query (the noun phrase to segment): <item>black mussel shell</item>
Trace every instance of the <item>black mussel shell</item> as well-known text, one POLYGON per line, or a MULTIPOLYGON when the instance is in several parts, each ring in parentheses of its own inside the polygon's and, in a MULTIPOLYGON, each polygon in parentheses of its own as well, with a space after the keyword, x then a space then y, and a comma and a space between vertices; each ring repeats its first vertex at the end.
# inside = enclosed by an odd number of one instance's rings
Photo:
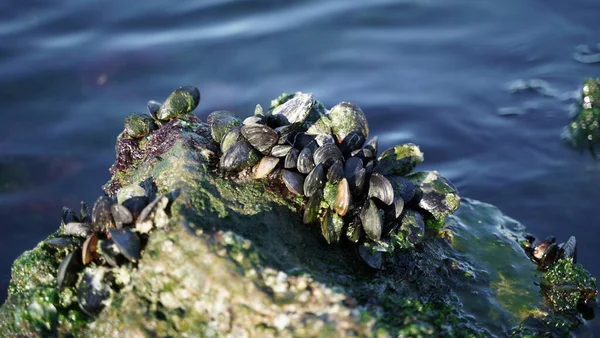
POLYGON ((120 204, 111 204, 111 212, 117 228, 121 228, 124 225, 131 224, 134 222, 134 218, 132 214, 129 210, 129 209, 124 206, 120 204))
POLYGON ((356 190, 360 180, 360 176, 358 179, 357 176, 358 172, 363 169, 363 163, 361 159, 356 157, 350 157, 346 159, 344 166, 344 176, 348 181, 350 188, 352 192, 356 190))
POLYGON ((241 140, 243 140, 243 137, 241 133, 241 127, 238 126, 231 129, 223 136, 220 142, 220 148, 222 153, 224 153, 235 144, 241 140))
POLYGON ((546 251, 550 245, 556 242, 556 240, 554 236, 548 236, 547 238, 539 242, 534 244, 533 250, 532 254, 535 259, 540 260, 542 259, 546 251))
POLYGON ((80 240, 70 237, 54 237, 56 238, 49 239, 44 241, 44 244, 48 245, 48 246, 60 249, 71 249, 75 248, 81 244, 80 240))
POLYGON ((71 222, 71 223, 66 224, 64 228, 64 234, 67 235, 79 237, 86 237, 90 235, 93 231, 90 224, 88 223, 71 222))
POLYGON ((218 110, 220 111, 215 111, 209 114, 207 118, 208 124, 210 128, 211 136, 216 143, 222 143, 225 136, 229 132, 234 129, 239 128, 242 124, 242 120, 237 117, 234 113, 224 110, 218 110))
POLYGON ((101 231, 105 231, 109 229, 115 228, 115 223, 113 217, 112 218, 111 206, 113 203, 112 199, 106 196, 100 196, 96 201, 93 208, 92 213, 92 223, 95 230, 101 231))
POLYGON ((126 259, 120 254, 119 250, 111 239, 106 239, 104 240, 99 240, 98 243, 97 249, 106 263, 112 267, 117 267, 123 264, 126 259))
POLYGON ((80 221, 75 212, 69 208, 65 206, 63 206, 62 211, 62 224, 65 225, 69 223, 76 222, 80 222, 80 221))
POLYGON ((138 224, 146 221, 151 216, 156 212, 157 208, 166 206, 168 202, 168 197, 164 195, 160 195, 162 196, 158 196, 144 208, 137 219, 138 224))
POLYGON ((378 173, 373 173, 369 180, 369 185, 368 196, 375 198, 387 205, 391 205, 394 200, 394 192, 391 184, 389 180, 384 176, 378 173))
POLYGON ((122 205, 127 208, 130 212, 132 216, 134 221, 138 218, 142 211, 146 206, 148 203, 148 198, 145 196, 135 196, 123 201, 122 205))
POLYGON ((280 158, 270 156, 266 156, 261 159, 261 160, 256 167, 254 174, 254 178, 257 179, 263 178, 268 176, 277 166, 280 161, 280 158))
POLYGON ((320 190, 314 193, 308 200, 307 204, 306 204, 303 216, 303 224, 310 224, 316 222, 318 218, 320 208, 320 204, 323 198, 322 191, 320 190))
POLYGON ((360 239, 364 237, 364 230, 362 229, 362 225, 358 216, 356 216, 353 220, 353 221, 349 223, 347 228, 346 231, 346 237, 350 242, 354 243, 358 243, 360 239))
POLYGON ((386 176, 392 185, 394 192, 394 196, 402 198, 405 202, 409 202, 415 195, 417 188, 415 184, 409 180, 403 177, 397 176, 386 176))
POLYGON ((375 158, 375 157, 371 150, 367 148, 362 148, 352 151, 350 154, 350 156, 361 158, 362 161, 363 159, 363 163, 366 163, 371 160, 375 158))
POLYGON ((77 280, 77 275, 84 267, 81 261, 81 248, 78 248, 72 252, 65 257, 59 266, 57 276, 57 285, 60 290, 64 286, 74 285, 77 280))
POLYGON ((83 244, 82 247, 82 262, 85 266, 86 265, 92 261, 94 260, 97 255, 97 253, 98 233, 94 232, 89 236, 83 244))
POLYGON ((177 89, 172 93, 168 97, 161 106, 157 114, 157 118, 161 120, 169 120, 188 113, 195 109, 200 101, 200 92, 196 87, 190 86, 184 86, 177 89))
POLYGON ((553 243, 548 246, 543 255, 541 259, 539 260, 538 265, 543 268, 547 268, 554 264, 559 258, 558 253, 559 249, 557 243, 553 243))
POLYGON ((340 181, 339 181, 337 193, 333 208, 339 216, 345 216, 349 209, 352 202, 351 194, 347 180, 344 178, 340 181))
POLYGON ((282 145, 285 144, 290 145, 294 145, 294 141, 299 127, 295 124, 291 124, 293 125, 288 125, 280 127, 274 129, 277 133, 279 135, 278 144, 282 145))
POLYGON ((361 148, 365 141, 365 140, 364 136, 358 133, 354 132, 353 132, 349 134, 341 141, 340 148, 343 154, 346 155, 350 154, 353 151, 361 148))
POLYGON ((366 170, 362 167, 356 174, 354 178, 355 189, 353 191, 351 188, 351 192, 355 195, 361 195, 363 191, 366 179, 366 170))
POLYGON ((568 240, 564 244, 560 245, 559 252, 559 258, 565 258, 569 259, 572 263, 577 263, 577 247, 576 240, 575 236, 570 236, 568 240))
POLYGON ((324 168, 323 164, 319 164, 308 174, 304 182, 303 190, 305 196, 309 197, 313 195, 316 191, 321 189, 325 186, 326 180, 325 168, 324 168))
POLYGON ((317 145, 315 141, 314 143, 315 137, 315 136, 304 133, 300 132, 302 133, 297 133, 294 139, 294 141, 293 146, 298 149, 303 149, 307 147, 311 144, 314 144, 311 148, 313 151, 312 147, 316 147, 317 145))
POLYGON ((375 136, 364 145, 363 148, 366 149, 370 150, 373 155, 373 156, 377 156, 378 148, 378 138, 379 137, 375 136))
POLYGON ((371 160, 369 161, 368 161, 364 168, 365 168, 366 176, 370 176, 374 171, 375 165, 375 160, 371 160))
POLYGON ((297 166, 298 159, 300 151, 296 148, 292 148, 288 153, 285 158, 284 163, 284 168, 289 169, 295 169, 297 166))
POLYGON ((255 165, 260 159, 260 155, 248 142, 244 141, 239 141, 229 148, 222 156, 220 160, 220 170, 228 172, 235 171, 239 171, 245 168, 255 165))
POLYGON ((274 130, 267 126, 258 124, 251 125, 246 125, 242 126, 241 131, 242 134, 251 145, 261 153, 266 155, 269 154, 274 145, 276 145, 279 137, 277 133, 274 130))
POLYGON ((286 157, 292 148, 292 146, 288 145, 275 145, 271 150, 271 156, 278 157, 286 157))
POLYGON ((330 167, 329 168, 327 172, 327 180, 332 183, 336 183, 340 181, 344 176, 344 167, 343 162, 342 160, 338 160, 330 167))
POLYGON ((316 149, 313 155, 313 159, 316 166, 317 164, 323 163, 327 169, 337 161, 343 159, 342 154, 338 147, 334 144, 326 144, 316 149))
POLYGON ((377 270, 381 269, 383 262, 383 254, 373 243, 366 242, 359 245, 358 250, 358 254, 361 259, 370 267, 377 270))
POLYGON ((367 237, 373 240, 379 240, 381 237, 383 225, 383 217, 373 200, 369 198, 366 201, 359 214, 361 222, 364 230, 367 237))
POLYGON ((303 188, 305 180, 305 176, 299 173, 285 169, 281 171, 281 175, 282 179, 288 190, 295 194, 299 195, 303 195, 303 188))
POLYGON ((110 235, 112 240, 117 247, 120 252, 124 256, 129 260, 133 262, 139 261, 141 253, 141 242, 137 234, 133 232, 128 228, 123 228, 119 229, 113 229, 109 230, 110 235))
POLYGON ((82 277, 81 281, 78 288, 77 297, 80 308, 87 314, 94 317, 100 314, 105 306, 105 302, 111 295, 112 291, 104 275, 100 281, 97 281, 98 277, 93 275, 93 271, 86 271, 82 277))
POLYGON ((83 201, 81 201, 80 204, 80 215, 79 220, 82 222, 87 223, 91 223, 91 212, 89 207, 88 204, 83 201))
POLYGON ((321 220, 321 228, 322 234, 324 238, 328 244, 337 244, 340 240, 344 224, 343 220, 340 216, 328 209, 327 208, 321 220))
POLYGON ((386 221, 392 221, 398 219, 401 215, 404 209, 405 204, 401 197, 395 197, 392 203, 386 210, 385 217, 386 221))
POLYGON ((297 165, 297 169, 300 173, 304 174, 308 174, 315 167, 315 163, 314 163, 312 150, 308 147, 306 147, 299 153, 298 158, 297 165))
POLYGON ((158 112, 160 109, 162 105, 160 102, 154 100, 150 100, 147 104, 147 108, 149 113, 154 119, 158 119, 157 116, 158 112))
POLYGON ((276 107, 272 112, 271 117, 278 126, 304 122, 308 115, 312 107, 314 100, 313 95, 309 93, 304 94, 298 94, 284 103, 276 107))

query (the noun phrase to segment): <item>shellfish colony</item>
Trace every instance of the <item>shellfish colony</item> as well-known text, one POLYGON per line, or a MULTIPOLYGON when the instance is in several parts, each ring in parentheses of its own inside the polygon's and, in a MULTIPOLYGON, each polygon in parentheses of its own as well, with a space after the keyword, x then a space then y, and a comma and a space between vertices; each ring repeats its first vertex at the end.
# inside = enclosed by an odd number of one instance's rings
POLYGON ((374 269, 382 268, 383 253, 399 248, 409 248, 422 242, 427 227, 437 230, 448 216, 458 208, 460 199, 456 189, 449 181, 434 171, 411 173, 416 165, 423 161, 423 155, 418 146, 411 143, 394 146, 378 154, 378 138, 374 137, 368 141, 369 129, 366 117, 358 105, 348 102, 342 102, 327 110, 322 103, 314 99, 312 94, 298 93, 290 95, 286 94, 273 101, 270 111, 265 111, 258 105, 253 116, 242 119, 227 111, 214 111, 207 118, 212 138, 219 143, 222 154, 219 163, 220 171, 228 173, 251 169, 254 179, 281 180, 290 193, 304 198, 303 223, 308 224, 319 223, 324 240, 333 245, 344 242, 353 244, 362 260, 374 269))
POLYGON ((526 238, 526 242, 524 246, 525 251, 532 261, 538 265, 542 269, 547 269, 553 265, 561 259, 565 258, 573 263, 577 263, 577 245, 575 236, 570 236, 567 241, 559 244, 557 244, 554 236, 550 236, 540 241, 536 241, 534 237, 529 234, 526 238))

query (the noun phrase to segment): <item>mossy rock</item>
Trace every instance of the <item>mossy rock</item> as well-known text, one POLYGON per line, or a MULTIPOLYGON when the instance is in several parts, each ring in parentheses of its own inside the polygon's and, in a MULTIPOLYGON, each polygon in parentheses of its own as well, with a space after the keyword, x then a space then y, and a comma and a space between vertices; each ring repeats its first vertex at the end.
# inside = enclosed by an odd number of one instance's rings
MULTIPOLYGON (((104 187, 109 196, 117 194, 122 186, 140 185, 150 197, 166 193, 173 197, 168 210, 168 222, 150 234, 141 259, 134 268, 109 268, 120 284, 97 317, 90 317, 79 310, 74 287, 56 289, 56 270, 67 251, 53 249, 42 243, 17 259, 13 266, 8 298, 0 310, 0 331, 7 336, 87 336, 91 337, 142 336, 168 337, 181 336, 253 336, 314 337, 476 336, 505 335, 511 331, 518 336, 524 332, 561 334, 548 319, 562 319, 545 306, 537 282, 540 274, 518 245, 526 229, 489 205, 465 199, 456 213, 445 220, 444 231, 454 235, 441 238, 429 227, 420 245, 385 255, 382 270, 374 271, 361 262, 352 246, 330 246, 322 239, 320 227, 302 225, 302 202, 290 196, 281 182, 251 179, 247 171, 233 177, 220 175, 216 170, 219 152, 207 125, 188 115, 166 123, 158 130, 134 142, 120 138, 117 142, 117 161, 112 168, 113 177, 104 187)), ((578 314, 572 313, 566 331, 578 325, 578 314)), ((122 195, 139 194, 139 189, 128 188, 122 195)))

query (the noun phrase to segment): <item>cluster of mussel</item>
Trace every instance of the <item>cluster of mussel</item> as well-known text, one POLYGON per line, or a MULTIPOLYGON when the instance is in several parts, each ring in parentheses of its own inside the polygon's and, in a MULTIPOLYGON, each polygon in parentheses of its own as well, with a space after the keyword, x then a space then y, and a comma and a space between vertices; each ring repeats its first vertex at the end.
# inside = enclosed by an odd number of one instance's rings
POLYGON ((53 248, 70 252, 59 265, 57 275, 57 285, 59 289, 70 286, 76 286, 79 306, 86 313, 92 316, 97 315, 105 306, 104 302, 119 286, 109 269, 105 269, 101 267, 114 268, 135 264, 139 261, 146 240, 145 234, 152 230, 157 213, 163 212, 169 201, 167 196, 159 196, 149 203, 148 198, 142 193, 130 197, 118 204, 115 199, 105 196, 99 197, 90 211, 86 203, 82 202, 79 215, 67 207, 63 207, 62 216, 61 235, 47 240, 43 243, 53 248))
POLYGON ((367 142, 369 131, 366 117, 358 105, 343 101, 328 110, 310 94, 309 93, 285 94, 273 101, 271 109, 265 112, 258 104, 253 115, 243 120, 228 111, 214 111, 207 118, 212 138, 219 143, 221 152, 219 167, 223 173, 247 172, 251 168, 254 179, 280 179, 291 193, 303 197, 304 214, 302 219, 305 224, 320 223, 323 237, 329 244, 348 243, 357 250, 361 259, 371 267, 378 269, 382 266, 383 252, 390 252, 397 248, 411 248, 423 239, 427 224, 436 230, 447 216, 453 213, 458 207, 460 199, 454 185, 434 171, 411 173, 415 166, 424 159, 418 146, 409 143, 392 147, 379 154, 377 136, 367 142))
POLYGON ((535 236, 527 235, 524 247, 525 251, 532 261, 537 264, 540 268, 545 270, 555 264, 559 260, 564 258, 569 260, 573 263, 576 263, 577 259, 577 249, 575 236, 570 236, 567 241, 559 244, 557 244, 554 236, 550 236, 540 241, 536 241, 535 236))
POLYGON ((177 89, 168 96, 166 100, 162 103, 152 100, 148 102, 147 107, 149 114, 141 114, 135 113, 128 116, 125 120, 125 136, 129 138, 140 138, 150 133, 161 126, 166 122, 189 113, 193 111, 197 106, 200 100, 200 92, 196 87, 190 86, 184 86, 177 89))

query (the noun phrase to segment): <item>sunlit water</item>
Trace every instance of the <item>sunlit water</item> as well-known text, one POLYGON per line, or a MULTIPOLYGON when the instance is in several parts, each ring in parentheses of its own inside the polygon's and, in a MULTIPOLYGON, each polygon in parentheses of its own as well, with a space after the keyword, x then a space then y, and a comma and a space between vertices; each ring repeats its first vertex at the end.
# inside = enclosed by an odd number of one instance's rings
POLYGON ((133 112, 144 112, 148 99, 162 100, 176 87, 188 84, 199 86, 203 99, 195 113, 203 117, 215 109, 227 109, 246 116, 258 102, 265 106, 283 91, 311 91, 329 107, 342 100, 357 102, 367 114, 373 135, 379 135, 380 148, 411 141, 421 146, 426 160, 421 169, 436 169, 456 183, 462 195, 494 204, 507 214, 523 223, 538 237, 555 234, 560 242, 574 234, 578 241, 579 261, 599 278, 600 162, 565 146, 560 137, 575 93, 584 77, 600 76, 600 63, 594 63, 594 55, 580 56, 586 50, 592 54, 600 40, 600 2, 594 0, 498 1, 487 0, 335 1, 180 1, 176 4, 150 0, 142 3, 65 0, 61 2, 12 2, 0 4, 0 99, 3 121, 0 125, 0 212, 3 234, 0 249, 0 288, 5 294, 12 260, 56 229, 63 204, 75 208, 81 199, 91 203, 102 193, 100 187, 109 177, 107 170, 114 160, 114 141, 125 116, 133 112))

